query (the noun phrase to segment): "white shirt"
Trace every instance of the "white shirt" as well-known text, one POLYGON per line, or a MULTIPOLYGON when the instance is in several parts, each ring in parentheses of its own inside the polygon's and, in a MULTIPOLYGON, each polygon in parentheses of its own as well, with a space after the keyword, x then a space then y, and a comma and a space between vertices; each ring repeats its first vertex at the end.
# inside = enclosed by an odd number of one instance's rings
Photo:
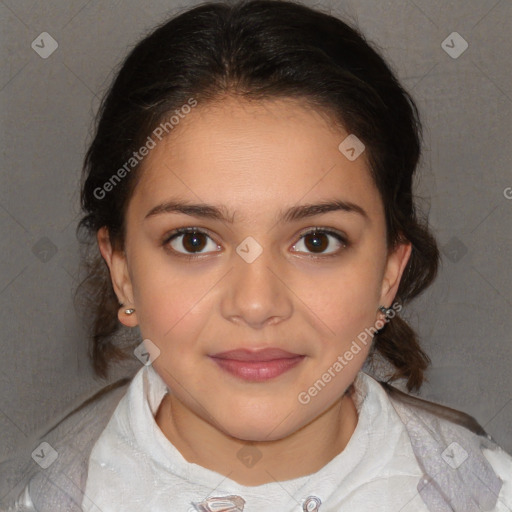
MULTIPOLYGON (((152 366, 145 366, 137 373, 106 427, 96 442, 90 456, 87 482, 82 507, 85 512, 142 511, 160 512, 224 510, 241 511, 237 508, 201 508, 198 504, 211 497, 239 496, 246 501, 242 512, 317 512, 360 511, 377 510, 381 512, 424 512, 428 510, 417 490, 422 473, 416 459, 405 427, 390 402, 386 392, 378 382, 361 371, 354 382, 356 392, 354 400, 358 413, 358 423, 345 449, 316 473, 296 479, 250 487, 241 485, 218 473, 196 464, 187 462, 161 431, 154 418, 163 397, 169 390, 152 366)), ((495 512, 512 511, 512 458, 502 450, 496 454, 487 449, 483 451, 503 483, 495 512)))

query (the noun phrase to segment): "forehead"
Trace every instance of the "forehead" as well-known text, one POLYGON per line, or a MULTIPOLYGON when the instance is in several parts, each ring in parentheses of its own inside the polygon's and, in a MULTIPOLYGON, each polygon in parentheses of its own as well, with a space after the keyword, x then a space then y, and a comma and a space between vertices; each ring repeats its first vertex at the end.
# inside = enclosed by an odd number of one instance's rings
POLYGON ((381 210, 380 199, 370 174, 365 152, 351 162, 338 147, 350 134, 322 112, 299 100, 285 99, 250 101, 230 97, 211 104, 199 105, 181 119, 169 134, 156 144, 143 161, 140 178, 132 199, 135 208, 149 208, 174 196, 226 206, 229 211, 237 210, 237 220, 246 220, 256 212, 282 208, 284 204, 339 198, 363 204, 368 213, 378 215, 381 210))

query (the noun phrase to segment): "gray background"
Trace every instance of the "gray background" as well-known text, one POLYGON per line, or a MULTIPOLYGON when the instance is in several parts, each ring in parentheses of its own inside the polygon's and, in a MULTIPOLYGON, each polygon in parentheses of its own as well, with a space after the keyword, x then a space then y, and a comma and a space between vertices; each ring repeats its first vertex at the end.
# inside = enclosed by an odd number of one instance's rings
MULTIPOLYGON (((434 362, 421 395, 470 413, 506 449, 512 452, 511 307, 512 274, 510 270, 512 201, 511 146, 512 124, 511 1, 444 0, 340 1, 307 4, 318 6, 358 24, 369 39, 378 45, 419 105, 426 129, 422 173, 416 187, 443 252, 442 268, 436 283, 405 311, 434 362), (455 30, 470 44, 458 58, 452 58, 440 45, 455 30)), ((79 214, 78 191, 80 171, 99 101, 113 75, 113 69, 134 43, 164 18, 198 2, 163 1, 0 0, 1 54, 0 100, 2 115, 2 177, 0 195, 0 305, 2 356, 0 360, 0 461, 31 441, 33 433, 42 432, 57 419, 106 383, 94 378, 86 354, 86 335, 72 302, 79 262, 75 228, 79 214), (42 32, 47 32, 59 43, 56 51, 44 60, 30 46, 42 32)), ((137 359, 113 373, 110 381, 141 367, 137 359)), ((461 43, 448 43, 458 49, 461 43)))

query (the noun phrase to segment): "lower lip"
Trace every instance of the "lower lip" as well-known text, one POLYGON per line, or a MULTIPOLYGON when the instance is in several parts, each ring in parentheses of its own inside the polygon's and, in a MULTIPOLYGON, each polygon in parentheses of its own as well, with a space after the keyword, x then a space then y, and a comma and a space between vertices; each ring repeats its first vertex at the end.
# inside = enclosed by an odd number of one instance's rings
POLYGON ((228 359, 214 358, 213 359, 221 369, 243 380, 255 382, 263 382, 277 377, 289 371, 299 364, 303 360, 305 356, 299 356, 291 358, 286 358, 267 361, 244 361, 228 359))

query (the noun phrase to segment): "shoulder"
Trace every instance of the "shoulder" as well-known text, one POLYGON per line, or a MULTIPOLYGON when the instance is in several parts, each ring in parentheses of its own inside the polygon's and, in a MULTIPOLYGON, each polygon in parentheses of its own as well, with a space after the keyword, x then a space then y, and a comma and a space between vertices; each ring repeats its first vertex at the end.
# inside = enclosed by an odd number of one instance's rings
POLYGON ((395 410, 407 429, 415 455, 425 476, 423 484, 418 487, 419 493, 434 504, 441 494, 452 495, 453 500, 459 500, 461 504, 460 510, 465 510, 473 502, 479 503, 483 510, 509 510, 512 505, 512 456, 501 448, 473 417, 463 412, 407 394, 386 383, 381 382, 395 410))
POLYGON ((89 454, 95 442, 107 424, 119 402, 126 392, 131 379, 125 378, 103 388, 56 422, 50 429, 41 434, 33 435, 17 453, 9 459, 0 461, 0 510, 11 510, 15 511, 32 510, 40 512, 49 511, 79 511, 86 479, 89 454))

